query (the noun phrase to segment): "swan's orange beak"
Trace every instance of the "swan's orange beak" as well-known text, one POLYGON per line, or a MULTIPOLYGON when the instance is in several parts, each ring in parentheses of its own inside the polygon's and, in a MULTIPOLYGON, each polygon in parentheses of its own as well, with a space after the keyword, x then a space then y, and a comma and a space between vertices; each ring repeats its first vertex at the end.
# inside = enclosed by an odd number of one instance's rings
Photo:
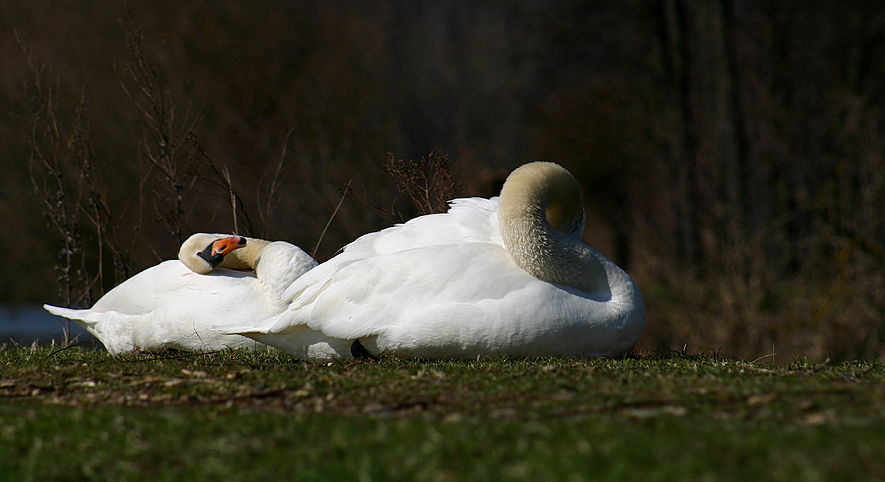
POLYGON ((237 236, 225 238, 215 241, 212 245, 212 250, 211 248, 212 255, 226 255, 235 250, 244 247, 246 244, 246 238, 237 236))

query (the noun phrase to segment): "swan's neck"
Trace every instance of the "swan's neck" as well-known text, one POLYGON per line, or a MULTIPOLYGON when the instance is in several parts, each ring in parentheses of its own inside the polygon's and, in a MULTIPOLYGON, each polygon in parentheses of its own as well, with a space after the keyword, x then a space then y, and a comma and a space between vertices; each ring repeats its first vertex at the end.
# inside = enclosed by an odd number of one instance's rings
POLYGON ((255 270, 261 257, 261 253, 270 241, 246 237, 247 241, 245 246, 226 255, 224 260, 216 267, 239 270, 255 270))
POLYGON ((576 180, 564 169, 553 163, 532 163, 515 170, 506 181, 501 193, 498 214, 502 238, 514 262, 523 269, 537 278, 554 283, 563 284, 590 293, 609 288, 607 274, 600 255, 579 241, 583 224, 583 211, 580 190, 576 180))
POLYGON ((214 250, 217 241, 232 237, 228 235, 198 233, 191 236, 182 246, 179 252, 179 259, 194 272, 200 274, 210 274, 214 268, 222 268, 254 271, 257 279, 261 282, 272 299, 278 299, 278 295, 296 279, 317 265, 315 260, 299 248, 284 242, 273 242, 260 239, 235 237, 233 242, 237 243, 236 248, 224 255, 222 259, 213 266, 214 258, 205 254, 214 250), (245 239, 245 244, 240 243, 240 239, 245 239))

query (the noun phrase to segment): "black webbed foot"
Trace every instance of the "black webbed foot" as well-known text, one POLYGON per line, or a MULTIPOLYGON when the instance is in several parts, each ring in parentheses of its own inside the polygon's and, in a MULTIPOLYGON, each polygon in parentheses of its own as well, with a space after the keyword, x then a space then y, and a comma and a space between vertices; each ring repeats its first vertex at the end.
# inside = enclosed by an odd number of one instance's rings
POLYGON ((377 358, 373 355, 362 345, 358 339, 353 342, 350 349, 353 357, 358 360, 377 360, 377 358))

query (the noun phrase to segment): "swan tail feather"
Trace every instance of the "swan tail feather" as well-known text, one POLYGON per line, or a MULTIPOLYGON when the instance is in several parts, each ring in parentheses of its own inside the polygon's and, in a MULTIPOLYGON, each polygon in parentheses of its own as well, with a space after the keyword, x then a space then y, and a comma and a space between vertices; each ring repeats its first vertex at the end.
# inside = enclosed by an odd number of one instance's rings
POLYGON ((43 308, 54 315, 70 319, 85 329, 95 325, 101 320, 103 313, 99 313, 86 309, 82 310, 60 307, 47 304, 43 304, 43 308))

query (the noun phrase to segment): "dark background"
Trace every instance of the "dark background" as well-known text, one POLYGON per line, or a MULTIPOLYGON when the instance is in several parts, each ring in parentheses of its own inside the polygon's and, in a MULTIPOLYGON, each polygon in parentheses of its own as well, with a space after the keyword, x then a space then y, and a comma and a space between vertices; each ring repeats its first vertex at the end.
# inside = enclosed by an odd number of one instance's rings
MULTIPOLYGON (((416 2, 412 0, 295 2, 252 0, 247 2, 133 1, 8 0, 0 4, 0 136, 4 173, 0 181, 0 221, 5 248, 0 273, 0 303, 88 303, 130 274, 176 255, 179 240, 196 231, 234 231, 230 191, 239 196, 237 226, 239 233, 288 240, 312 251, 350 181, 358 199, 344 199, 316 253, 322 261, 359 235, 391 224, 366 205, 385 206, 397 189, 382 167, 388 156, 417 160, 438 149, 449 158, 465 195, 492 195, 511 168, 535 159, 555 160, 582 182, 589 219, 584 240, 629 270, 645 296, 648 320, 640 349, 675 349, 783 361, 793 358, 877 358, 885 345, 883 278, 885 161, 885 12, 880 3, 769 0, 475 1, 416 2)), ((401 198, 396 205, 407 216, 414 214, 401 198)))

